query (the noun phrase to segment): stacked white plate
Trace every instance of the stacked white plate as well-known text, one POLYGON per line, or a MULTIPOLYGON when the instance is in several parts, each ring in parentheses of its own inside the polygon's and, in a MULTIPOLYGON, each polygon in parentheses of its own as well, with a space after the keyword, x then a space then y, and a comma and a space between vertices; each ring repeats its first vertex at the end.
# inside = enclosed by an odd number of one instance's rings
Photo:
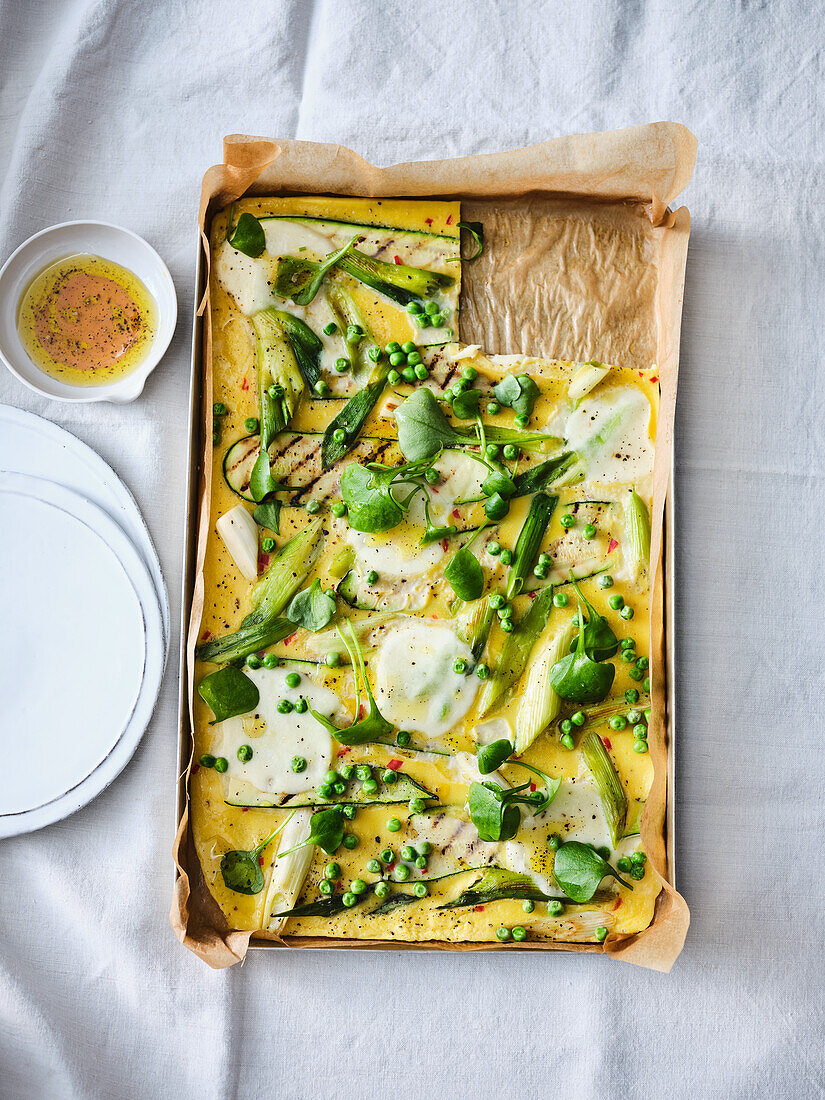
POLYGON ((112 782, 132 756, 154 710, 163 674, 169 635, 168 600, 156 552, 133 497, 109 466, 92 449, 48 421, 0 404, 0 799, 0 837, 32 831, 65 817, 86 804, 112 782))

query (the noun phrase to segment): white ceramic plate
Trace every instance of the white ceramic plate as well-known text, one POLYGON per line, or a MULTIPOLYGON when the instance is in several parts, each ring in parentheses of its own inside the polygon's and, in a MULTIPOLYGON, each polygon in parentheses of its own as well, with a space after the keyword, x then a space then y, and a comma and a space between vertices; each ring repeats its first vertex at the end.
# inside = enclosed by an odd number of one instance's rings
POLYGON ((170 273, 158 254, 146 241, 128 229, 98 221, 74 221, 51 226, 28 239, 12 254, 0 270, 0 357, 12 373, 29 388, 52 399, 67 402, 130 402, 139 396, 151 371, 159 364, 173 336, 177 317, 177 300, 170 273), (17 329, 17 312, 24 291, 35 276, 58 259, 78 253, 90 253, 119 264, 134 273, 145 285, 157 304, 158 316, 157 330, 146 357, 136 369, 125 377, 104 385, 85 387, 72 386, 51 377, 35 366, 24 349, 17 329))
POLYGON ((4 618, 0 641, 0 695, 3 717, 3 767, 0 771, 0 837, 28 832, 65 817, 87 803, 117 776, 134 752, 154 710, 165 659, 161 613, 152 577, 131 541, 108 514, 63 486, 25 475, 0 473, 0 598, 4 618))
POLYGON ((161 607, 166 647, 169 643, 170 614, 168 597, 158 558, 148 530, 134 498, 115 473, 97 453, 77 438, 49 421, 11 406, 0 405, 0 471, 21 473, 52 481, 76 492, 109 514, 129 536, 139 551, 153 578, 161 607))

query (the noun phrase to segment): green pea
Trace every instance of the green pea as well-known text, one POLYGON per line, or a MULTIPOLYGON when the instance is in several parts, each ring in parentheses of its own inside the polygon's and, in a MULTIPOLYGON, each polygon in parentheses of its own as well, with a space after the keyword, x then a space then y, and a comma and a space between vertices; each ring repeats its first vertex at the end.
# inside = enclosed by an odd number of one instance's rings
POLYGON ((527 934, 525 928, 522 926, 514 926, 512 930, 512 937, 515 942, 520 942, 525 940, 527 934))
POLYGON ((380 862, 376 859, 370 859, 367 864, 367 871, 373 874, 380 874, 382 871, 382 867, 380 862))
POLYGON ((648 733, 647 728, 644 724, 640 723, 633 727, 633 735, 636 740, 647 740, 648 733))
POLYGON ((559 608, 565 608, 569 603, 569 597, 566 593, 560 592, 554 593, 553 601, 554 605, 559 608))
POLYGON ((631 852, 630 859, 631 863, 636 864, 645 864, 647 860, 646 853, 639 849, 638 849, 632 853, 631 852))
POLYGON ((427 896, 429 892, 428 887, 424 882, 416 882, 413 888, 413 892, 416 897, 421 898, 427 896))
POLYGON ((597 529, 594 524, 586 524, 583 530, 584 539, 591 540, 595 537, 597 529))
POLYGON ((387 769, 382 772, 382 781, 387 785, 393 785, 397 783, 398 779, 397 772, 391 769, 387 769))
POLYGON ((381 881, 376 884, 374 891, 376 897, 380 899, 386 897, 390 892, 390 887, 388 883, 381 881))
POLYGON ((214 768, 218 773, 225 773, 228 768, 228 760, 223 757, 218 757, 215 759, 214 768))
POLYGON ((363 337, 363 329, 356 325, 350 325, 347 329, 345 337, 345 342, 351 346, 357 345, 363 337))
POLYGON ((638 702, 640 696, 638 690, 634 688, 630 688, 625 691, 625 701, 632 705, 638 702))
POLYGON ((246 658, 246 663, 249 668, 253 670, 259 669, 262 665, 262 660, 260 657, 253 653, 246 658))
POLYGON ((512 563, 512 551, 506 548, 501 551, 500 559, 503 565, 508 566, 512 563))
POLYGON ((379 788, 378 783, 375 779, 368 779, 362 783, 363 792, 368 795, 373 795, 377 794, 379 788))
POLYGON ((394 833, 400 831, 401 827, 401 823, 399 819, 395 817, 390 817, 387 822, 387 830, 394 833))
POLYGON ((332 437, 335 442, 340 443, 344 442, 346 439, 346 431, 342 428, 337 428, 332 432, 332 437))
POLYGON ((548 839, 548 845, 552 851, 557 851, 562 843, 561 837, 557 834, 551 834, 548 839))
POLYGON ((389 864, 394 862, 395 858, 395 854, 392 848, 384 848, 380 853, 380 858, 384 863, 389 864))
POLYGON ((267 392, 272 399, 278 399, 284 395, 284 387, 279 384, 275 384, 270 386, 267 392))
POLYGON ((503 632, 508 633, 512 632, 514 628, 514 624, 512 620, 508 618, 501 621, 500 626, 503 632))
POLYGON ((206 768, 213 768, 215 764, 216 760, 215 756, 211 754, 205 753, 201 755, 199 761, 200 765, 206 768))
POLYGON ((303 756, 295 755, 291 761, 291 770, 295 773, 300 773, 306 770, 307 766, 307 761, 303 756))
POLYGON ((512 605, 504 603, 505 605, 498 609, 496 613, 500 619, 504 619, 511 618, 513 613, 512 605))
POLYGON ((649 677, 646 677, 643 682, 643 688, 646 693, 650 693, 650 681, 649 677))
POLYGON ((427 368, 424 364, 419 364, 413 367, 417 379, 423 381, 429 376, 429 372, 427 368))
POLYGON ((583 726, 586 722, 587 718, 586 714, 582 711, 578 711, 572 715, 570 720, 574 725, 579 726, 583 726))
POLYGON ((396 738, 396 742, 399 747, 405 747, 409 745, 411 741, 411 734, 407 731, 399 731, 399 732, 396 738))
POLYGON ((635 650, 636 646, 636 641, 631 637, 623 638, 620 642, 620 648, 624 650, 635 650))
POLYGON ((358 878, 351 881, 350 888, 351 892, 355 894, 361 894, 365 892, 367 888, 367 883, 362 879, 358 878))
POLYGON ((262 661, 263 666, 269 669, 277 667, 278 663, 278 657, 272 653, 266 653, 263 658, 262 661))
POLYGON ((490 607, 496 611, 504 607, 507 601, 505 597, 500 593, 495 593, 490 596, 490 607))
POLYGON ((522 905, 523 911, 528 914, 533 912, 535 908, 535 902, 531 899, 526 899, 522 905))
POLYGON ((501 412, 501 408, 500 404, 496 401, 489 401, 486 407, 486 411, 488 415, 493 416, 497 415, 501 412))
POLYGON ((453 663, 453 671, 457 674, 464 674, 467 670, 467 663, 465 659, 461 658, 457 658, 453 663))
POLYGON ((393 369, 388 372, 387 378, 390 385, 397 385, 401 378, 400 374, 397 370, 393 369))
POLYGON ((431 326, 431 317, 423 311, 422 313, 415 315, 413 319, 417 328, 425 328, 431 326))
POLYGON ((340 666, 341 662, 341 654, 337 651, 333 651, 326 655, 325 662, 328 667, 335 668, 340 666))
POLYGON ((244 763, 252 759, 253 755, 253 749, 248 744, 240 745, 237 751, 237 758, 244 763))
POLYGON ((358 837, 355 834, 349 833, 343 837, 343 845, 348 850, 353 850, 358 847, 359 843, 358 837))
POLYGON ((640 722, 642 716, 640 711, 636 709, 632 709, 627 712, 627 720, 632 726, 640 722))
POLYGON ((636 667, 634 666, 628 670, 628 674, 632 680, 637 681, 641 681, 644 676, 644 672, 636 667))
POLYGON ((633 745, 633 749, 636 753, 640 754, 644 754, 648 752, 648 746, 646 741, 642 740, 636 740, 633 745))
POLYGON ((346 504, 340 501, 337 501, 331 505, 331 511, 334 517, 341 518, 346 514, 347 509, 346 504))
POLYGON ((609 575, 603 575, 599 581, 599 586, 604 589, 607 589, 613 586, 614 582, 613 577, 609 575))
POLYGON ((422 364, 422 358, 419 352, 417 350, 407 353, 406 363, 410 366, 416 366, 422 364))
POLYGON ((349 908, 354 906, 357 904, 358 898, 356 894, 348 891, 344 893, 341 899, 344 906, 349 908))
POLYGON ((367 574, 366 578, 369 585, 374 585, 379 581, 379 573, 375 570, 371 570, 367 574))
POLYGON ((549 571, 547 567, 537 563, 534 569, 534 574, 537 579, 546 579, 549 571))
MULTIPOLYGON (((420 814, 424 812, 425 808, 425 803, 423 799, 417 798, 410 800, 408 807, 410 814, 420 814)), ((400 829, 400 822, 396 827, 400 829)), ((390 819, 395 821, 398 819, 390 819)), ((392 831, 398 831, 396 830, 391 830, 392 831)))
POLYGON ((560 724, 560 729, 563 734, 568 734, 572 732, 573 728, 573 723, 568 719, 563 719, 560 724))
POLYGON ((389 359, 390 365, 395 368, 400 367, 406 364, 406 356, 401 350, 390 353, 389 359))
POLYGON ((339 774, 343 780, 350 781, 353 777, 355 773, 354 765, 350 764, 345 764, 339 768, 339 774))
POLYGON ((417 856, 414 862, 416 867, 421 870, 425 870, 427 866, 427 858, 423 855, 417 856))
POLYGON ((464 380, 470 382, 474 382, 478 377, 478 372, 475 368, 468 366, 462 369, 461 375, 464 380))
POLYGON ((346 791, 346 783, 342 780, 338 780, 332 784, 332 790, 333 794, 339 797, 343 795, 346 791))
POLYGON ((616 865, 618 870, 624 873, 628 873, 631 868, 631 862, 629 858, 625 857, 620 857, 617 861, 616 865))
POLYGON ((449 319, 449 315, 447 311, 444 311, 432 316, 432 322, 435 327, 444 327, 447 323, 449 319))
POLYGON ((489 668, 486 664, 482 663, 476 666, 475 671, 476 675, 481 681, 485 681, 489 678, 490 672, 489 668))
POLYGON ((401 882, 406 881, 410 878, 411 874, 410 868, 403 864, 398 864, 393 871, 393 878, 397 881, 401 882))
POLYGON ((319 892, 325 896, 331 895, 334 891, 334 887, 332 883, 325 879, 321 879, 318 885, 319 892))
POLYGON ((213 406, 213 415, 218 416, 222 416, 226 415, 227 411, 227 406, 222 402, 216 402, 213 406))
POLYGON ((245 419, 245 427, 248 432, 253 433, 257 433, 259 429, 259 421, 257 417, 249 417, 245 419))
POLYGON ((295 702, 294 707, 295 712, 302 714, 307 712, 308 708, 308 704, 306 700, 302 697, 295 702))
POLYGON ((493 460, 497 459, 499 455, 499 446, 494 443, 488 443, 485 448, 485 454, 488 459, 493 460))
POLYGON ((606 927, 602 926, 598 926, 595 930, 594 934, 596 941, 600 943, 604 941, 608 935, 608 931, 606 927))
POLYGON ((336 862, 332 862, 327 864, 324 870, 324 876, 329 880, 337 880, 341 878, 342 874, 342 867, 336 862))
POLYGON ((573 528, 576 524, 576 520, 574 514, 566 513, 560 517, 560 523, 563 528, 568 529, 573 528))
POLYGON ((416 852, 415 849, 408 845, 406 845, 400 849, 400 855, 402 859, 409 862, 414 860, 416 856, 416 852))
POLYGON ((327 784, 320 784, 317 788, 317 793, 318 797, 328 800, 332 798, 333 793, 332 786, 327 784))
POLYGON ((335 369, 342 373, 347 372, 351 366, 351 361, 345 357, 340 357, 335 360, 335 369))
POLYGON ((409 340, 404 342, 401 346, 400 350, 407 355, 416 351, 417 347, 413 341, 409 340))
POLYGON ((620 615, 622 619, 628 621, 633 618, 635 613, 633 608, 629 606, 625 606, 620 610, 620 615))
POLYGON ((648 658, 642 656, 637 658, 636 663, 637 668, 643 671, 647 671, 649 666, 649 662, 648 658))
POLYGON ((645 870, 643 866, 632 864, 629 872, 628 873, 630 877, 636 881, 641 881, 645 875, 645 870))
POLYGON ((575 747, 573 737, 569 734, 564 734, 560 739, 562 745, 567 749, 572 751, 575 747))
POLYGON ((358 765, 355 770, 355 774, 357 779, 362 782, 371 778, 372 776, 372 768, 368 765, 358 765))
POLYGON ((625 729, 627 725, 627 719, 622 715, 613 715, 608 722, 609 726, 614 730, 619 731, 625 729))
POLYGON ((649 708, 644 710, 644 720, 649 726, 651 714, 651 710, 649 708))
POLYGON ((609 596, 608 603, 611 609, 618 610, 624 606, 624 598, 620 593, 609 596))
POLYGON ((635 659, 635 655, 633 651, 629 649, 626 649, 621 652, 620 656, 622 661, 626 663, 633 663, 635 659))
POLYGON ((301 682, 301 675, 297 672, 294 671, 287 674, 285 681, 286 685, 290 688, 297 688, 301 682))
POLYGON ((277 705, 277 711, 282 714, 287 714, 293 712, 293 706, 292 702, 286 699, 280 699, 277 705))
POLYGON ((520 453, 518 448, 512 444, 506 444, 503 449, 503 455, 506 460, 511 461, 516 460, 519 456, 520 453))
POLYGON ((355 805, 349 804, 351 805, 345 805, 341 807, 341 810, 345 819, 352 821, 356 815, 356 809, 357 809, 355 805))
POLYGON ((502 942, 506 942, 509 941, 511 934, 509 929, 505 926, 501 926, 497 928, 495 934, 497 939, 502 942))
POLYGON ((323 781, 324 783, 331 784, 335 783, 339 778, 339 773, 335 770, 330 770, 326 771, 323 781))
POLYGON ((560 916, 564 911, 564 905, 558 898, 547 902, 547 909, 550 916, 560 916))
POLYGON ((515 417, 515 423, 517 427, 522 429, 526 428, 529 424, 529 416, 525 415, 519 415, 515 417))
POLYGON ((413 301, 408 304, 406 308, 408 312, 414 314, 421 313, 424 308, 421 302, 417 301, 413 301))
POLYGON ((310 500, 306 506, 306 511, 310 514, 316 514, 320 509, 320 503, 316 500, 310 500))
POLYGON ((325 380, 321 379, 315 383, 314 388, 315 393, 319 396, 324 397, 328 396, 331 392, 331 389, 325 380))
POLYGON ((401 351, 401 345, 396 341, 391 341, 386 345, 385 350, 387 354, 391 354, 396 353, 401 351))
POLYGON ((416 381, 416 377, 415 368, 406 365, 402 370, 401 373, 404 380, 411 384, 416 381))

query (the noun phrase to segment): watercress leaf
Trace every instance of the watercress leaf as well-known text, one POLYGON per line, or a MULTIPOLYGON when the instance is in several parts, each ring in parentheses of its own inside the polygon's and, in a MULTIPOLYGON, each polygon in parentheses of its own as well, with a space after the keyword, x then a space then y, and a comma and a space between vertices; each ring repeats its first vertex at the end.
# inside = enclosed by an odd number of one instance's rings
POLYGON ((220 869, 225 886, 235 892, 250 895, 260 893, 266 881, 259 860, 259 855, 277 834, 286 822, 278 828, 251 850, 233 850, 225 853, 221 860, 220 869))
POLYGON ((455 396, 452 402, 452 410, 454 415, 460 419, 473 419, 478 415, 479 403, 482 396, 482 391, 477 389, 468 389, 455 396))
POLYGON ((259 703, 259 691, 255 683, 239 669, 227 664, 227 666, 205 677, 198 686, 198 693, 214 713, 216 722, 253 710, 259 703))
POLYGON ((318 845, 328 855, 334 854, 338 849, 343 841, 344 829, 344 817, 342 811, 339 807, 330 807, 314 814, 311 819, 309 836, 307 842, 318 845))
POLYGON ((569 654, 553 665, 550 671, 550 683, 553 689, 560 698, 579 703, 597 703, 606 698, 612 685, 615 674, 615 668, 612 664, 596 662, 585 652, 584 616, 579 603, 579 630, 578 641, 575 651, 569 654))
POLYGON ((280 512, 281 510, 281 502, 277 500, 273 500, 258 505, 252 513, 253 519, 258 526, 272 531, 279 535, 280 512))
POLYGON ((272 476, 269 455, 267 448, 261 448, 260 452, 251 472, 249 483, 250 493, 255 501, 263 501, 266 496, 279 489, 279 485, 272 476))
POLYGON ((444 575, 456 595, 461 599, 467 602, 471 602, 481 597, 484 587, 484 571, 478 560, 468 548, 462 547, 455 554, 445 569, 444 575))
POLYGON ((521 821, 520 812, 517 806, 506 803, 503 799, 504 791, 494 783, 471 783, 468 798, 468 807, 471 820, 478 832, 480 839, 487 841, 502 841, 512 839, 518 831, 521 821))
POLYGON ((308 589, 298 592, 292 599, 285 612, 285 616, 293 622, 307 630, 314 632, 324 629, 330 623, 336 612, 336 600, 321 589, 320 579, 316 578, 308 589))
POLYGON ((244 212, 240 216, 232 234, 227 239, 229 244, 236 250, 252 258, 258 258, 266 248, 266 239, 264 230, 259 220, 252 213, 244 212))
POLYGON ((503 498, 508 499, 516 494, 516 485, 508 470, 503 465, 492 463, 490 473, 482 484, 482 491, 487 497, 497 493, 503 498))
POLYGON ((399 405, 395 412, 399 445, 402 452, 409 461, 418 461, 435 458, 442 449, 477 438, 476 431, 460 430, 450 425, 436 398, 430 389, 423 387, 416 390, 399 405))
MULTIPOLYGON (((619 645, 618 638, 605 618, 599 614, 582 593, 571 569, 569 576, 578 596, 585 604, 588 612, 584 633, 584 644, 585 652, 594 660, 598 662, 606 660, 611 657, 618 651, 619 645)), ((571 653, 575 647, 575 640, 570 647, 571 653)))
POLYGON ((614 877, 623 885, 631 889, 631 884, 622 879, 616 871, 589 845, 576 841, 569 841, 561 845, 556 852, 553 871, 553 875, 560 889, 575 902, 586 903, 592 899, 603 879, 608 876, 614 877))
POLYGON ((541 391, 531 377, 523 373, 522 375, 508 375, 494 386, 494 393, 497 400, 503 405, 512 408, 516 415, 530 415, 541 391))
POLYGON ((420 541, 420 545, 428 545, 433 542, 450 538, 458 534, 458 529, 455 524, 441 527, 430 525, 426 529, 420 541))
POLYGON ((477 764, 480 774, 486 775, 498 769, 513 753, 514 747, 510 740, 503 738, 479 748, 477 752, 477 764))

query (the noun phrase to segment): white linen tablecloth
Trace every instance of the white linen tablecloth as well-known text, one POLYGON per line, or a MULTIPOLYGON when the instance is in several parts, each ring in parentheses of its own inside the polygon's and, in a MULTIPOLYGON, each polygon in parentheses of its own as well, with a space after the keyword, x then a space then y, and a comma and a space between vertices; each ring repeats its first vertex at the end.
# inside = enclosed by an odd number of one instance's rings
POLYGON ((687 944, 670 977, 583 955, 260 952, 227 972, 213 973, 177 943, 168 925, 176 763, 176 661, 173 653, 157 713, 130 768, 96 802, 69 819, 34 835, 0 842, 0 1097, 5 1098, 441 1097, 804 1098, 825 1095, 821 870, 825 820, 822 527, 825 388, 825 125, 825 17, 817 2, 627 2, 267 0, 1 0, 0 5, 0 257, 44 225, 83 216, 117 222, 143 235, 165 256, 182 308, 170 352, 134 406, 67 406, 40 400, 0 368, 0 399, 49 417, 95 447, 134 491, 156 541, 176 614, 180 597, 188 371, 197 201, 201 174, 220 157, 222 134, 236 132, 339 141, 378 163, 501 150, 563 134, 673 118, 700 138, 697 174, 684 196, 694 218, 685 301, 678 422, 679 884, 694 914, 687 944))

